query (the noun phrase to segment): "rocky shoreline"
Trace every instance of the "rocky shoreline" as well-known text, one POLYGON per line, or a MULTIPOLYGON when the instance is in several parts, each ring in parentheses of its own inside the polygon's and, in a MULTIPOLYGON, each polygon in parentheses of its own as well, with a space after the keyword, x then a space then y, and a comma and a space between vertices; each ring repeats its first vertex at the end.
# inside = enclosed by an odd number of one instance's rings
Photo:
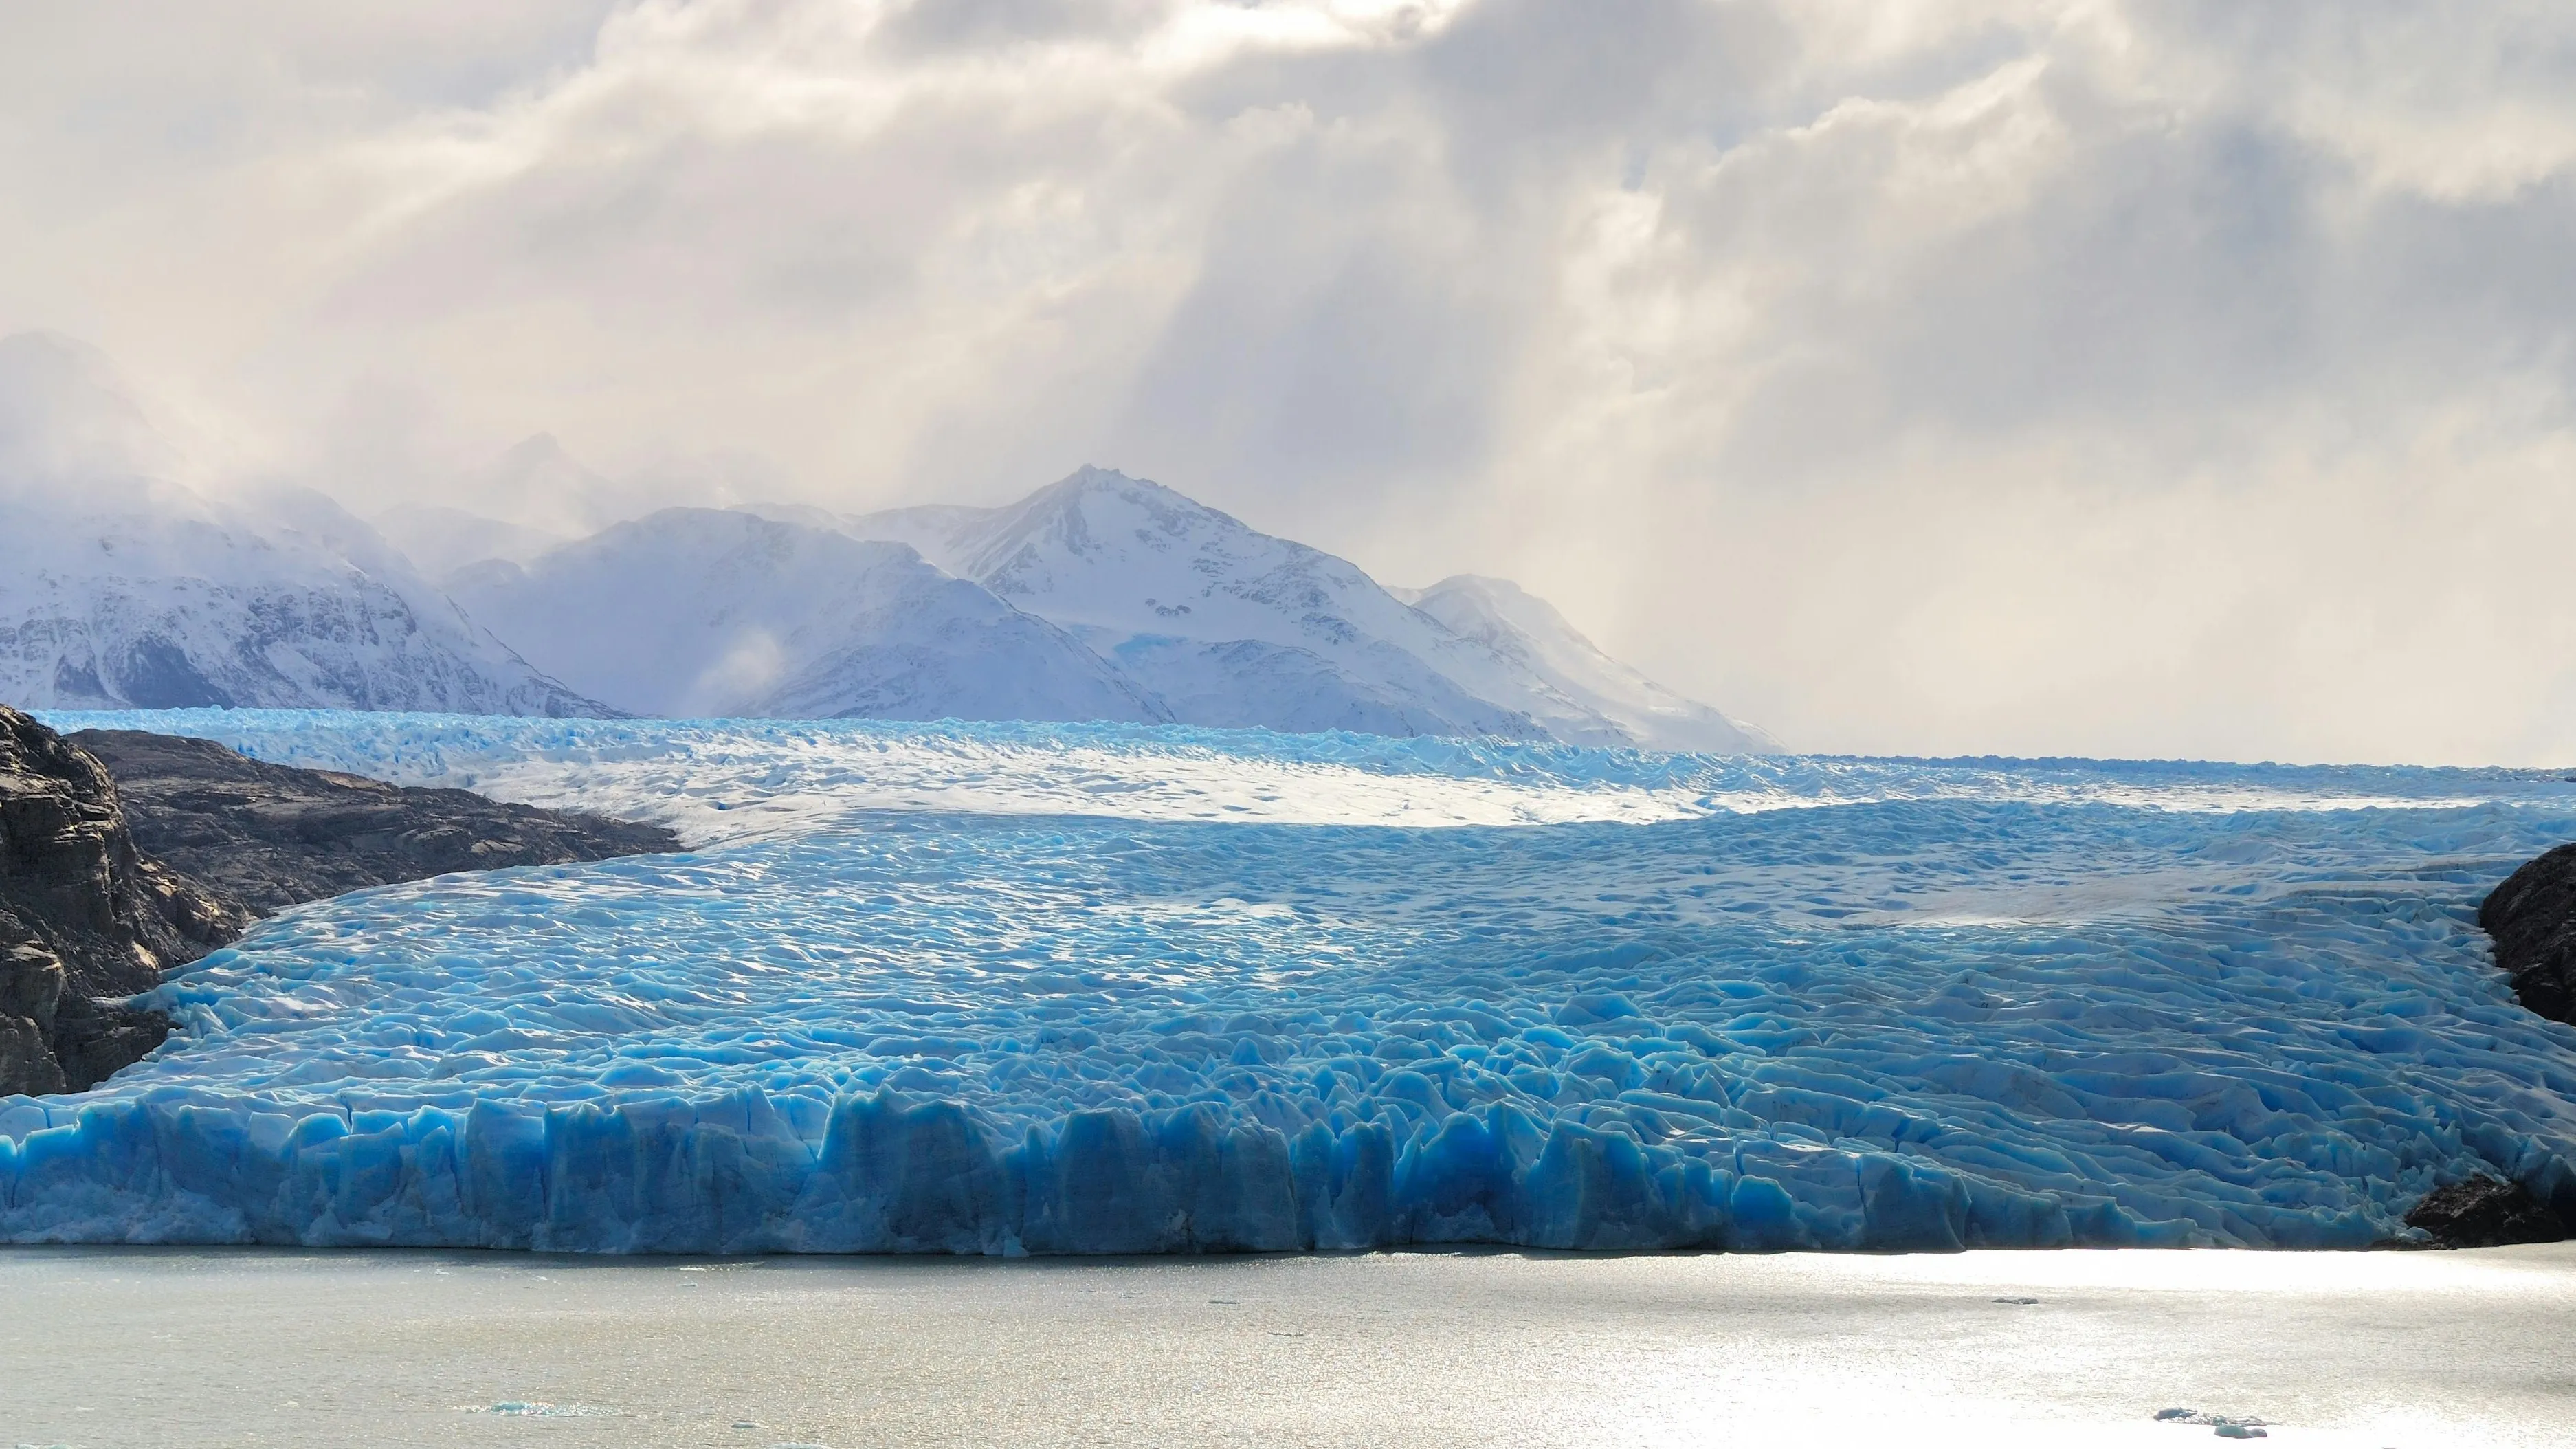
POLYGON ((563 863, 679 849, 677 837, 659 827, 507 804, 462 791, 414 789, 332 772, 301 770, 250 760, 212 742, 126 731, 87 731, 67 738, 15 709, 0 705, 0 1094, 84 1091, 158 1047, 171 1028, 167 1017, 127 1002, 169 972, 239 938, 259 917, 301 902, 452 871, 563 863))
POLYGON ((135 731, 83 730, 64 739, 98 759, 114 779, 135 843, 145 855, 258 915, 370 887, 461 871, 575 862, 679 849, 677 837, 661 827, 500 802, 463 790, 404 787, 353 774, 287 767, 246 757, 210 740, 135 731))

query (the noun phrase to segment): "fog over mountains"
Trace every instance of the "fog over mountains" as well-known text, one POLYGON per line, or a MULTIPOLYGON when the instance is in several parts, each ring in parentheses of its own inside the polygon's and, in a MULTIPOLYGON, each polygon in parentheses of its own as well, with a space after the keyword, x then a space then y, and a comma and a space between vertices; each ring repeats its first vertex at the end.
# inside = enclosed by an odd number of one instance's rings
POLYGON ((730 511, 672 507, 547 552, 525 565, 494 559, 459 570, 447 582, 462 605, 572 687, 630 712, 672 716, 831 716, 1158 720, 1170 716, 1064 632, 927 563, 909 547, 730 511))
POLYGON ((1500 580, 1461 575, 1416 592, 1386 589, 1349 561, 1254 529, 1158 484, 1089 466, 1004 508, 935 506, 847 516, 801 506, 673 507, 611 522, 620 494, 540 436, 433 503, 404 503, 367 523, 309 489, 218 503, 166 479, 173 460, 102 356, 62 338, 29 333, 0 343, 0 699, 26 707, 229 705, 552 714, 1105 720, 1407 735, 1483 735, 1718 754, 1777 749, 1762 732, 1666 690, 1597 650, 1547 604, 1500 580))
POLYGON ((172 461, 102 356, 67 340, 39 334, 0 339, 0 661, 0 700, 26 707, 246 705, 556 715, 604 712, 538 671, 464 613, 371 528, 317 493, 275 492, 253 508, 219 502, 153 475, 172 461))

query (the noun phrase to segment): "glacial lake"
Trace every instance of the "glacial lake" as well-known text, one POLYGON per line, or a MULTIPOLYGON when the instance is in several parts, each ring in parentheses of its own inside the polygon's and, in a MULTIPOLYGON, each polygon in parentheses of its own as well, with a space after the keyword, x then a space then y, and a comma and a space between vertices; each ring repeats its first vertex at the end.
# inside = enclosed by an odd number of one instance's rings
POLYGON ((0 1248, 0 1442, 121 1449, 169 1446, 1154 1445, 1465 1446, 2188 1444, 2219 1442, 2211 1425, 2156 1421, 2159 1409, 2266 1421, 2267 1442, 2290 1446, 2562 1445, 2576 1416, 2576 1244, 2449 1253, 1981 1252, 1946 1255, 1558 1255, 1470 1252, 1009 1262, 918 1258, 601 1259, 485 1252, 0 1248))

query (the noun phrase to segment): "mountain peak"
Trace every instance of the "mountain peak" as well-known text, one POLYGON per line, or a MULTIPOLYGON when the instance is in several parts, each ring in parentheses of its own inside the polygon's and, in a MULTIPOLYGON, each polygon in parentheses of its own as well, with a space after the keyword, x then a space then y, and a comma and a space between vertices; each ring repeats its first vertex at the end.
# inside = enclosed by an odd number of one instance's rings
POLYGON ((1469 592, 1504 598, 1523 599, 1544 603, 1512 580, 1472 573, 1458 573, 1446 577, 1422 589, 1397 589, 1392 591, 1411 602, 1452 593, 1469 592))
POLYGON ((1155 481, 1133 477, 1118 470, 1086 464, 1068 476, 1035 492, 1013 508, 1023 511, 1036 511, 1050 505, 1075 504, 1098 498, 1115 497, 1138 501, 1152 500, 1157 503, 1211 513, 1216 512, 1188 496, 1155 481))
POLYGON ((1504 579, 1459 574, 1421 591, 1386 590, 1351 562, 1293 540, 1268 535, 1164 485, 1089 463, 1013 504, 987 508, 929 504, 834 521, 851 536, 907 541, 931 562, 1068 631, 1190 724, 1558 738, 1568 743, 1734 751, 1770 747, 1767 739, 1705 706, 1676 696, 1602 655, 1546 603, 1504 579))
POLYGON ((1095 545, 1091 536, 1132 535, 1136 540, 1159 539, 1158 547, 1169 548, 1182 539, 1239 536, 1302 551, 1304 546, 1262 535, 1233 516, 1156 481, 1134 477, 1117 470, 1087 465, 1015 504, 986 512, 996 522, 981 565, 989 569, 1036 537, 1047 536, 1077 553, 1089 552, 1095 545))
POLYGON ((496 455, 480 470, 489 478, 519 480, 535 478, 556 478, 591 486, 604 481, 565 448, 557 437, 548 431, 529 435, 496 455))
POLYGON ((566 462, 572 461, 557 436, 547 431, 539 431, 528 436, 503 451, 495 461, 501 465, 528 466, 560 460, 566 462))

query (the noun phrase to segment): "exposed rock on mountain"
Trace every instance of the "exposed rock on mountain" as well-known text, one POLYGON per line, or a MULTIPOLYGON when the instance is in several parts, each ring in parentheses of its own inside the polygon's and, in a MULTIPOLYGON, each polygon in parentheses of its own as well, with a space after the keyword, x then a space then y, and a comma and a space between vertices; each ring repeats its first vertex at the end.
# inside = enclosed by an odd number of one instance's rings
POLYGON ((1064 632, 923 561, 911 548, 731 511, 675 508, 614 527, 520 566, 498 561, 463 570, 449 581, 462 604, 575 687, 626 709, 660 715, 1152 721, 1165 717, 1153 701, 1064 632))
POLYGON ((69 741, 24 714, 0 705, 0 1094, 84 1090, 158 1047, 170 1029, 168 1018, 120 1000, 151 988, 164 972, 237 939, 257 914, 351 890, 458 870, 575 861, 678 848, 675 836, 654 827, 505 805, 462 791, 407 789, 353 776, 292 769, 249 760, 210 742, 127 732, 87 732, 69 741))
POLYGON ((2454 1183, 2430 1194, 2405 1216, 2408 1225, 2426 1231, 2440 1247, 2469 1248, 2561 1241, 2568 1237, 2566 1223, 2547 1205, 2538 1200, 2523 1185, 2492 1177, 2477 1177, 2454 1183))
POLYGON ((2555 848, 2521 866, 2489 895, 2480 908, 2479 924, 2493 938, 2497 965, 2507 972, 2520 1002, 2535 1013, 2559 1021, 2576 1022, 2576 842, 2555 848))
POLYGON ((88 730, 67 737, 67 742, 97 757, 115 779, 135 841, 147 854, 259 914, 368 887, 461 871, 573 862, 680 849, 678 838, 665 828, 497 802, 463 790, 402 787, 355 775, 286 767, 244 757, 212 741, 140 732, 88 730))

